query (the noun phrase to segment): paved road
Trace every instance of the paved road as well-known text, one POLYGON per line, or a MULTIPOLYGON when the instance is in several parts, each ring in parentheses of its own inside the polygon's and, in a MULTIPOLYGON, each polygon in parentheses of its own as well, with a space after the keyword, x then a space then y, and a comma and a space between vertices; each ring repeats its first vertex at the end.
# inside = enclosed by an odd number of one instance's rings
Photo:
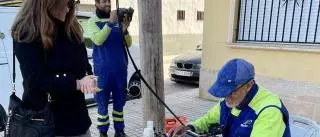
MULTIPOLYGON (((204 114, 209 108, 216 103, 198 98, 198 87, 193 85, 187 85, 179 84, 172 82, 167 79, 164 83, 165 83, 165 101, 170 108, 178 115, 183 115, 187 116, 189 120, 193 120, 198 117, 204 114)), ((142 132, 143 128, 143 124, 142 115, 143 115, 142 108, 143 110, 142 99, 138 100, 130 101, 126 104, 124 111, 124 116, 126 127, 126 131, 129 137, 141 137, 142 132)), ((97 116, 96 113, 96 108, 89 109, 90 116, 93 121, 93 124, 90 129, 93 137, 98 137, 98 132, 95 124, 97 116)), ((112 125, 110 129, 109 135, 113 135, 113 130, 112 125)), ((171 114, 166 111, 166 116, 172 116, 171 114)), ((112 110, 112 107, 110 105, 109 110, 112 110)))
MULTIPOLYGON (((170 64, 171 59, 176 56, 164 56, 164 80, 165 100, 169 107, 178 115, 182 114, 187 116, 189 120, 193 120, 199 116, 205 113, 209 107, 215 104, 214 102, 203 100, 198 97, 198 91, 199 89, 197 85, 193 85, 183 84, 176 83, 169 80, 168 72, 168 68, 170 64)), ((127 134, 131 137, 140 137, 142 133, 143 128, 142 117, 142 99, 127 102, 125 109, 124 116, 126 123, 126 130, 127 134)), ((97 111, 96 107, 89 109, 90 116, 92 120, 93 124, 90 129, 91 133, 92 133, 92 137, 98 137, 99 134, 96 128, 96 121, 97 117, 96 113, 97 111)), ((113 135, 114 132, 112 126, 111 126, 109 135, 113 135)), ((167 117, 172 115, 166 111, 167 117)), ((110 106, 108 110, 112 110, 112 106, 110 106)))
MULTIPOLYGON (((198 97, 198 91, 199 89, 197 85, 193 85, 183 84, 176 83, 169 80, 168 72, 168 68, 170 64, 171 59, 176 56, 164 56, 164 81, 165 101, 170 108, 178 115, 182 114, 188 117, 189 120, 193 120, 206 112, 208 108, 215 104, 214 102, 203 100, 198 97)), ((142 109, 142 99, 138 100, 130 101, 126 104, 124 111, 124 115, 126 126, 126 130, 127 134, 131 137, 140 137, 142 133, 143 127, 143 123, 142 116, 143 114, 142 109)), ((99 133, 98 132, 95 124, 97 116, 96 115, 96 108, 90 108, 89 111, 93 124, 90 129, 93 137, 97 137, 99 133)), ((112 126, 111 126, 109 135, 113 135, 113 130, 112 126)), ((166 116, 172 116, 167 110, 166 112, 166 116)), ((110 105, 109 110, 112 110, 112 107, 110 105)))

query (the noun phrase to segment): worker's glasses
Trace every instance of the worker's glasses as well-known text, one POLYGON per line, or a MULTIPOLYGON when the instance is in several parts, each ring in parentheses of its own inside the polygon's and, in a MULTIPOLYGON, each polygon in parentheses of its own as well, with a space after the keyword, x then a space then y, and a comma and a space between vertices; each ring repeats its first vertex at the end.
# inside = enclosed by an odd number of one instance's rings
POLYGON ((243 84, 235 89, 230 93, 228 93, 230 94, 226 97, 231 96, 237 93, 237 91, 249 83, 252 79, 251 79, 247 81, 243 84))

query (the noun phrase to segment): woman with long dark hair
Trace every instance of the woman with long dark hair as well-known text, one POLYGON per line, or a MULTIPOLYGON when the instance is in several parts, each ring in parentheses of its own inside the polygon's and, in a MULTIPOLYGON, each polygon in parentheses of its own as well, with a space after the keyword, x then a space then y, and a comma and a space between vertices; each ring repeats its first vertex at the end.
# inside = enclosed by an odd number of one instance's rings
POLYGON ((89 129, 91 122, 85 102, 84 93, 92 93, 97 91, 96 81, 96 77, 92 75, 91 67, 88 61, 87 54, 83 38, 83 31, 75 16, 75 6, 73 0, 25 0, 23 5, 14 22, 12 29, 13 44, 20 67, 23 78, 24 91, 22 99, 25 107, 35 110, 40 110, 44 108, 48 98, 48 92, 52 100, 51 104, 54 117, 55 129, 55 136, 69 136, 90 137, 89 129))

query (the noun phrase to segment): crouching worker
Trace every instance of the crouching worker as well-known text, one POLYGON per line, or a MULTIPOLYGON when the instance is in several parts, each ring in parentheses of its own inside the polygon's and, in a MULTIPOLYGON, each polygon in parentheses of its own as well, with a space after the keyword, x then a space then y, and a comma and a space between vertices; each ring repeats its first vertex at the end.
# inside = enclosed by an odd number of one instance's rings
POLYGON ((170 134, 172 136, 180 136, 186 133, 187 129, 197 133, 213 131, 209 128, 211 125, 218 124, 224 137, 268 137, 290 137, 289 120, 289 114, 286 108, 279 98, 278 96, 259 85, 254 81, 255 73, 254 66, 245 60, 241 59, 233 59, 228 61, 219 72, 216 81, 209 90, 209 93, 216 97, 221 98, 218 104, 209 110, 207 114, 188 125, 176 127, 170 134))

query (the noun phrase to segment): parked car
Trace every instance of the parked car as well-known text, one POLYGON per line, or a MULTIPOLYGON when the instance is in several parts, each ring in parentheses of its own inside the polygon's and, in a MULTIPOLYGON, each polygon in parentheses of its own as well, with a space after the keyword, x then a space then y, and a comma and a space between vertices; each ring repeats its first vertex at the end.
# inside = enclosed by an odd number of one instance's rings
MULTIPOLYGON (((3 19, 0 23, 0 82, 0 91, 1 95, 0 102, 6 109, 8 107, 9 97, 11 93, 12 89, 12 39, 10 30, 13 22, 18 11, 20 7, 14 7, 0 6, 0 18, 3 19)), ((128 76, 127 81, 128 79, 127 92, 127 98, 128 100, 140 98, 141 96, 140 78, 134 69, 130 61, 128 68, 128 76)), ((94 14, 90 12, 81 12, 79 11, 76 13, 80 24, 83 26, 84 30, 85 43, 87 48, 88 53, 89 61, 92 65, 92 42, 88 37, 86 31, 86 23, 89 18, 94 14)), ((17 72, 16 81, 16 87, 17 91, 16 94, 20 97, 22 96, 23 90, 22 82, 22 78, 19 67, 19 63, 20 62, 16 61, 16 74, 17 72)), ((130 48, 131 54, 139 67, 140 60, 139 45, 133 44, 130 48)), ((85 97, 88 104, 95 103, 93 98, 93 94, 86 94, 85 97)), ((112 100, 109 101, 111 104, 112 100)))
POLYGON ((202 45, 200 44, 201 45, 197 45, 196 51, 178 56, 173 59, 170 65, 169 72, 170 73, 169 75, 171 80, 177 82, 190 83, 199 84, 200 69, 201 67, 202 45))

